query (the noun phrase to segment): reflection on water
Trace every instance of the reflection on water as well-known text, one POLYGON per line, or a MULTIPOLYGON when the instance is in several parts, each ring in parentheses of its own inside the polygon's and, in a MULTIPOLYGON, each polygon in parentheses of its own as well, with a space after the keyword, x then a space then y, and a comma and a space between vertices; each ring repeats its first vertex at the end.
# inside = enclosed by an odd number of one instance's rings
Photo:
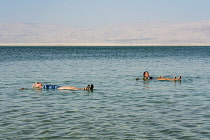
POLYGON ((143 85, 143 89, 144 89, 148 90, 149 88, 149 82, 144 82, 143 85))
POLYGON ((156 82, 153 81, 155 80, 142 80, 143 85, 143 89, 148 90, 149 90, 149 87, 154 84, 158 84, 160 86, 161 82, 168 82, 169 85, 174 85, 176 87, 177 86, 181 86, 182 80, 176 81, 178 80, 172 81, 170 81, 166 80, 164 81, 160 80, 162 81, 156 80, 156 82), (159 82, 160 82, 160 83, 156 83, 159 82))

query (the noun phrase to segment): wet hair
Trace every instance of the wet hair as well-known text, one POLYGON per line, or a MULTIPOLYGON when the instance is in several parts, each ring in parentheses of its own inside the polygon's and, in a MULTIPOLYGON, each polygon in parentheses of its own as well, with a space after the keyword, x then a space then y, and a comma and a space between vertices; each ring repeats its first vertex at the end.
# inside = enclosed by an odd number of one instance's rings
POLYGON ((38 82, 37 82, 33 84, 32 87, 32 88, 37 89, 35 88, 40 88, 36 85, 40 83, 38 82))
POLYGON ((150 72, 146 71, 143 73, 143 77, 145 77, 145 73, 146 73, 150 74, 148 73, 150 72))

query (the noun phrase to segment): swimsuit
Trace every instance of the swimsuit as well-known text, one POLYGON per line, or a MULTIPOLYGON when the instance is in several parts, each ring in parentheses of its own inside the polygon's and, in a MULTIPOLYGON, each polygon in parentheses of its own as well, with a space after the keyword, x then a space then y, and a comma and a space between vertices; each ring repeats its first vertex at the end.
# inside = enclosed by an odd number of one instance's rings
POLYGON ((56 89, 62 86, 52 85, 45 85, 41 88, 44 89, 56 89))
POLYGON ((144 78, 147 79, 153 79, 153 77, 146 77, 148 78, 144 78))

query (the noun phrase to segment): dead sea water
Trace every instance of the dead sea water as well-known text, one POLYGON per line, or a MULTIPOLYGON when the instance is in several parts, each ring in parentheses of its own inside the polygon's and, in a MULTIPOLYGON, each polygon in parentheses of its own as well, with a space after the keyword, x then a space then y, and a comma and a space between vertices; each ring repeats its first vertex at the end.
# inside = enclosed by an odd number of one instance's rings
POLYGON ((0 114, 0 139, 59 139, 88 139, 92 140, 117 139, 142 139, 140 140, 157 139, 208 140, 210 136, 210 76, 209 72, 210 68, 210 47, 205 46, 159 46, 145 47, 141 46, 137 47, 126 46, 112 47, 86 47, 82 46, 78 47, 49 46, 25 47, 2 47, 0 49, 0 103, 1 107, 0 114), (18 90, 22 87, 30 88, 33 83, 38 81, 47 84, 55 84, 63 86, 68 86, 85 87, 89 84, 94 84, 96 89, 92 92, 85 91, 55 90, 18 90), (152 77, 162 76, 171 78, 182 75, 182 82, 148 80, 146 81, 140 80, 136 82, 135 78, 140 77, 141 79, 143 71, 149 71, 152 77))

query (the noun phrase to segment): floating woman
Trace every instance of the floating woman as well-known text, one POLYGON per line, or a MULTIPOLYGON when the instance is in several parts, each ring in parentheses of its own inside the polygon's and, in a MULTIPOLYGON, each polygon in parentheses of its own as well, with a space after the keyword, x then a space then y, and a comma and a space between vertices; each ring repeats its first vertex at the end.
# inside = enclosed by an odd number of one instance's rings
MULTIPOLYGON (((146 70, 143 74, 143 78, 141 79, 146 80, 152 79, 159 80, 165 80, 174 81, 181 80, 181 76, 177 77, 179 78, 174 77, 174 79, 170 78, 164 78, 161 76, 159 76, 159 77, 155 79, 154 77, 150 77, 148 70, 147 72, 146 70)), ((136 80, 139 80, 141 78, 136 78, 136 80)))
MULTIPOLYGON (((34 89, 52 89, 67 90, 93 90, 94 86, 95 85, 91 85, 93 84, 86 86, 88 87, 82 88, 73 87, 69 86, 65 86, 51 85, 43 85, 42 83, 38 82, 37 82, 33 84, 32 87, 34 89)), ((28 88, 20 88, 21 90, 26 89, 28 88)))

